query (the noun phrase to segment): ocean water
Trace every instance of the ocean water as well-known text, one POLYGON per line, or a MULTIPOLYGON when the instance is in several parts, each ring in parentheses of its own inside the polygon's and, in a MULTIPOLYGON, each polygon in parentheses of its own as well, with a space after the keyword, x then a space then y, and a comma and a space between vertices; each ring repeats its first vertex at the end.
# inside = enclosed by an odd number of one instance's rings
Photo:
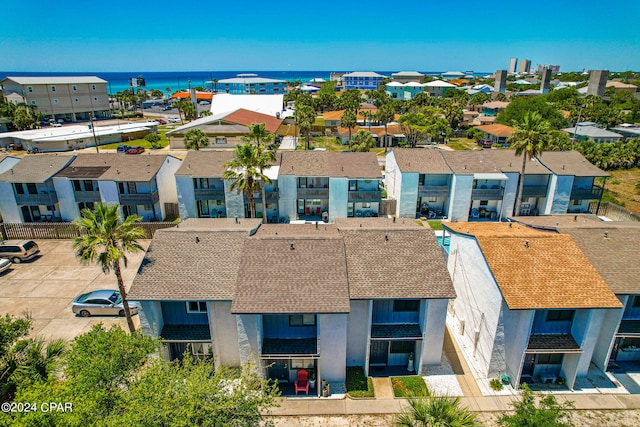
MULTIPOLYGON (((171 93, 180 90, 186 90, 189 86, 194 87, 198 86, 211 87, 210 81, 214 79, 221 80, 235 77, 240 73, 254 73, 261 77, 291 81, 308 82, 314 78, 322 78, 329 81, 331 71, 210 71, 174 72, 66 72, 22 72, 0 71, 0 80, 7 76, 80 76, 95 75, 109 82, 107 88, 110 95, 130 88, 129 84, 130 78, 141 77, 145 79, 147 90, 157 89, 165 93, 168 87, 171 93)), ((378 71, 382 75, 390 76, 396 71, 378 71)), ((426 74, 440 74, 440 72, 430 72, 422 72, 426 74)), ((474 75, 485 75, 491 73, 474 73, 474 75)))

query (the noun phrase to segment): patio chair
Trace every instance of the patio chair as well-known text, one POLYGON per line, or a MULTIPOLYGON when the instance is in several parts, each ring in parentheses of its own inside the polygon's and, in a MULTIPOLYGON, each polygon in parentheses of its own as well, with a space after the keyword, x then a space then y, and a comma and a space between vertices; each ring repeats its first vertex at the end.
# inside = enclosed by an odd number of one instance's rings
POLYGON ((310 215, 310 207, 306 207, 305 210, 306 215, 310 215))
POLYGON ((321 209, 322 208, 318 207, 316 209, 316 215, 320 215, 321 211, 321 209))
POLYGON ((294 386, 296 395, 297 395, 299 391, 304 391, 307 396, 309 392, 309 388, 308 373, 306 370, 302 369, 298 371, 297 378, 294 383, 294 386))
POLYGON ((473 208, 472 211, 472 219, 479 219, 479 212, 477 208, 473 208))

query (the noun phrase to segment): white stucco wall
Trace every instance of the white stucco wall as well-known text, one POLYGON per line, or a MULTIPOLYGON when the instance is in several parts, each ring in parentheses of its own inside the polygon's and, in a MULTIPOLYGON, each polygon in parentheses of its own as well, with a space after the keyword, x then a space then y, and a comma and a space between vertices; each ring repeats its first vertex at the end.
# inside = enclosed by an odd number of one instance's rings
POLYGON ((178 203, 175 175, 175 173, 181 165, 181 160, 172 156, 167 156, 167 157, 160 169, 156 175, 156 179, 159 196, 159 201, 161 212, 161 220, 166 217, 165 203, 178 203))
POLYGON ((606 309, 593 309, 591 310, 577 310, 572 327, 572 334, 580 345, 583 351, 579 356, 578 364, 576 371, 576 376, 586 376, 590 365, 595 347, 597 343, 604 319, 606 309))
POLYGON ((210 329, 214 346, 214 351, 216 367, 218 367, 222 364, 237 366, 240 364, 239 340, 236 315, 231 314, 231 301, 209 301, 208 304, 210 329))
POLYGON ((279 213, 281 217, 287 217, 291 220, 297 218, 297 181, 294 175, 281 175, 278 177, 279 193, 279 213))
POLYGON ((175 176, 179 213, 181 220, 188 218, 198 218, 197 205, 195 198, 195 193, 192 176, 187 176, 182 175, 178 176, 175 176))
MULTIPOLYGON (((385 173, 384 186, 387 192, 387 198, 397 200, 399 196, 399 186, 397 181, 400 179, 400 173, 395 157, 395 153, 392 151, 388 151, 385 157, 385 173)), ((398 206, 396 203, 396 216, 398 216, 398 206)))
POLYGON ((349 180, 346 178, 339 178, 329 177, 329 220, 331 223, 335 222, 335 218, 347 218, 348 188, 349 180))
POLYGON ((426 313, 424 322, 422 323, 423 335, 421 354, 416 356, 421 371, 430 365, 439 365, 441 361, 444 336, 448 303, 448 299, 431 299, 426 301, 425 305, 426 313))
POLYGON ((554 176, 554 191, 549 210, 548 208, 550 214, 566 214, 569 207, 569 200, 573 184, 573 176, 554 176))
POLYGON ((139 319, 143 335, 155 337, 159 337, 164 325, 162 310, 160 301, 140 301, 139 319))
POLYGON ((239 350, 239 360, 241 364, 252 363, 258 363, 258 359, 260 354, 259 336, 260 330, 259 319, 260 315, 245 314, 235 316, 237 333, 237 346, 239 350))
POLYGON ((61 216, 63 221, 72 221, 81 216, 75 199, 75 195, 71 181, 65 177, 53 177, 53 183, 58 199, 58 204, 61 216))
POLYGON ((102 203, 109 204, 109 203, 114 204, 112 203, 118 204, 119 200, 118 187, 116 181, 98 181, 98 185, 100 193, 102 203))
POLYGON ((12 184, 7 182, 0 182, 0 212, 5 223, 23 223, 23 220, 15 198, 14 189, 12 184))
POLYGON ((412 173, 402 173, 401 177, 399 197, 397 203, 400 217, 411 218, 416 218, 417 196, 419 174, 411 172, 412 173))
POLYGON ((350 311, 347 317, 347 341, 346 366, 366 366, 366 358, 369 346, 370 326, 369 300, 350 300, 350 311))
MULTIPOLYGON (((619 309, 612 309, 606 310, 603 317, 599 335, 593 351, 592 361, 602 370, 606 369, 609 361, 609 357, 615 340, 615 335, 622 319, 624 312, 624 308, 619 309)), ((629 300, 629 295, 616 295, 625 308, 629 300)))
MULTIPOLYGON (((533 322, 535 311, 531 310, 510 310, 505 302, 502 303, 502 314, 501 321, 503 325, 503 330, 504 340, 501 348, 502 354, 494 349, 494 361, 504 357, 504 373, 510 377, 512 384, 518 384, 520 380, 520 375, 525 351, 527 347, 532 324, 533 322)), ((504 374, 497 371, 496 376, 504 374)), ((499 364, 494 362, 494 366, 499 364)))
POLYGON ((505 218, 513 215, 514 208, 516 204, 516 196, 518 188, 519 173, 503 173, 508 177, 507 181, 503 183, 504 187, 503 203, 502 204, 501 212, 499 212, 499 217, 505 218))
POLYGON ((563 362, 561 366, 561 374, 566 380, 566 384, 569 389, 573 389, 574 387, 580 360, 580 354, 565 354, 563 358, 563 362))
POLYGON ((344 382, 346 378, 347 337, 347 313, 340 313, 338 314, 320 314, 320 349, 319 371, 321 378, 329 382, 344 382))
MULTIPOLYGON (((475 363, 481 370, 482 374, 488 376, 492 359, 502 305, 502 296, 489 268, 474 238, 452 233, 451 238, 450 254, 448 258, 448 268, 451 275, 457 296, 454 305, 455 315, 459 321, 464 321, 464 333, 462 338, 470 348, 475 348, 474 355, 475 363)), ((452 333, 459 334, 459 330, 452 333)))
POLYGON ((474 178, 473 175, 453 175, 451 195, 449 209, 450 221, 468 221, 471 202, 471 196, 474 178))
MULTIPOLYGON (((232 190, 231 189, 232 180, 225 180, 224 184, 226 207, 226 213, 228 218, 235 218, 233 217, 241 218, 245 218, 244 200, 244 196, 242 191, 238 192, 237 187, 232 190)), ((257 202, 256 205, 257 208, 257 202)))

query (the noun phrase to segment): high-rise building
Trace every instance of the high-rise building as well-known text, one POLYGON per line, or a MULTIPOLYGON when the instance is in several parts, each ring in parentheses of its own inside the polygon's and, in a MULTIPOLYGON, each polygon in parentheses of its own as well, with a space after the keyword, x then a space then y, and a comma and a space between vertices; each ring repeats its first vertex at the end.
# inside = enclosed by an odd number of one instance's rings
POLYGON ((509 64, 508 72, 512 74, 515 74, 517 70, 517 68, 518 58, 511 58, 509 64))
POLYGON ((505 92, 506 85, 507 71, 508 70, 497 70, 495 74, 494 92, 505 92))
POLYGON ((591 70, 590 75, 589 82, 587 90, 587 95, 592 95, 603 96, 604 94, 609 74, 609 70, 591 70))
POLYGON ((552 70, 548 68, 544 68, 542 71, 541 83, 540 92, 541 94, 545 94, 549 92, 549 87, 551 78, 552 70))
POLYGON ((545 68, 550 69, 552 73, 552 74, 556 74, 560 72, 560 65, 553 65, 547 64, 545 65, 541 64, 537 64, 536 69, 536 74, 541 74, 545 68))
POLYGON ((530 73, 531 67, 531 60, 526 59, 522 59, 520 63, 519 73, 522 74, 526 74, 530 73))

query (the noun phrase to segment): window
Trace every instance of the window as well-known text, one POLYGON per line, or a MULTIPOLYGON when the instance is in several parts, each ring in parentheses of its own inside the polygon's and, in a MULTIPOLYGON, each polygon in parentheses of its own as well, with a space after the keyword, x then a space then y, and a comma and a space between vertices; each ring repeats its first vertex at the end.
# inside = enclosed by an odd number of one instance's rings
POLYGON ((488 200, 481 200, 480 202, 480 206, 487 206, 488 204, 488 200))
POLYGON ((74 190, 80 192, 78 191, 82 191, 80 183, 81 182, 77 180, 73 180, 72 182, 73 184, 74 190))
POLYGON ((300 314, 296 315, 289 315, 289 326, 316 326, 316 318, 314 314, 300 314))
POLYGON ((403 353, 405 354, 414 352, 415 348, 415 341, 392 341, 390 344, 390 353, 403 353))
POLYGON ((85 191, 95 191, 94 189, 94 185, 93 181, 89 180, 84 180, 84 183, 85 191))
POLYGON ((348 217, 353 217, 354 215, 354 203, 350 202, 352 203, 348 203, 347 208, 348 208, 348 212, 347 213, 348 217))
POLYGON ((357 180, 349 180, 349 191, 357 191, 357 180))
POLYGON ((56 87, 55 86, 51 86, 51 92, 56 92, 56 87))
POLYGON ((147 211, 153 211, 153 206, 151 205, 144 205, 144 210, 147 211))
POLYGON ((362 208, 371 208, 371 203, 369 202, 363 202, 362 204, 362 208))
POLYGON ((582 201, 580 200, 573 200, 572 203, 573 206, 578 206, 582 204, 582 201))
POLYGON ((298 179, 298 187, 301 188, 306 188, 307 184, 307 179, 306 177, 302 177, 298 179))
POLYGON ((208 178, 200 178, 199 181, 199 188, 201 189, 205 189, 209 188, 209 182, 208 178))
POLYGON ((430 196, 428 199, 429 202, 437 202, 437 197, 433 196, 430 196))
POLYGON ((633 299, 632 307, 635 308, 640 308, 640 296, 634 296, 633 299))
POLYGON ((294 369, 313 369, 315 364, 315 363, 314 359, 292 359, 291 362, 291 368, 294 369))
POLYGON ((80 202, 82 203, 78 203, 79 210, 88 209, 93 210, 94 208, 94 203, 92 202, 80 202))
POLYGON ((393 312, 402 312, 417 311, 419 310, 420 302, 419 300, 394 300, 393 307, 393 312))
POLYGON ((538 364, 561 364, 563 359, 563 355, 561 354, 540 354, 542 355, 538 355, 537 365, 538 364))
POLYGON ((74 92, 77 91, 77 86, 76 85, 72 85, 72 89, 74 92))
POLYGON ((27 89, 28 92, 31 93, 33 92, 33 90, 32 86, 28 86, 27 89))
POLYGON ((38 194, 37 188, 36 184, 32 183, 27 183, 27 190, 28 194, 38 194))
POLYGON ((186 304, 186 309, 187 313, 206 313, 207 311, 207 306, 205 301, 187 301, 186 304))
POLYGON ((16 194, 25 194, 23 185, 21 184, 23 183, 14 183, 15 190, 16 194))
POLYGON ((210 343, 194 342, 189 344, 191 355, 197 358, 209 357, 213 355, 212 347, 210 343))
POLYGON ((551 310, 547 312, 546 321, 572 321, 574 314, 574 310, 551 310))
POLYGON ((226 137, 216 137, 215 142, 216 144, 220 144, 223 145, 227 144, 227 140, 226 137))

